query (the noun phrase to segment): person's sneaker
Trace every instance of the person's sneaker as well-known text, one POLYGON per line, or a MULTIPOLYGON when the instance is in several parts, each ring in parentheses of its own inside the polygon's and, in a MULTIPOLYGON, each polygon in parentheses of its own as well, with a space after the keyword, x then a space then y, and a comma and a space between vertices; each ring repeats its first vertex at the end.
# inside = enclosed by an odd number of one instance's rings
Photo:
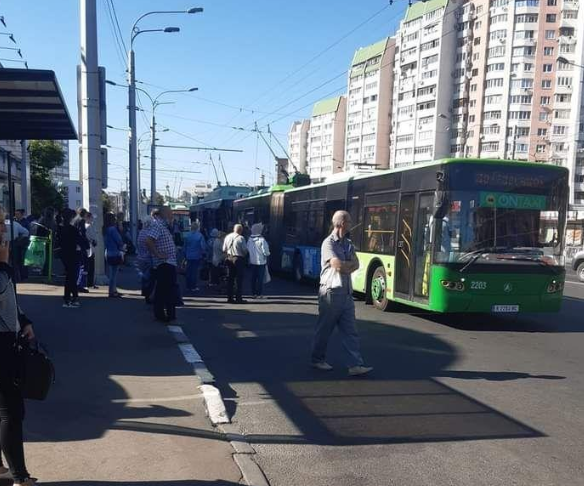
POLYGON ((13 486, 33 486, 36 484, 37 480, 34 478, 29 478, 23 481, 15 481, 13 484, 13 486))
POLYGON ((350 368, 349 369, 348 371, 350 376, 359 376, 367 374, 373 370, 373 367, 359 366, 355 366, 350 368))
POLYGON ((64 302, 62 306, 64 308, 70 308, 71 306, 69 302, 64 302))
POLYGON ((9 469, 3 466, 0 466, 0 477, 3 477, 9 473, 9 469))
POLYGON ((88 288, 78 288, 78 292, 81 293, 88 293, 90 292, 88 288))
POLYGON ((320 362, 315 362, 311 363, 311 366, 316 369, 323 371, 329 371, 333 370, 333 367, 331 365, 324 361, 320 362))
POLYGON ((74 301, 69 304, 69 307, 74 308, 80 308, 81 306, 81 305, 79 301, 74 301))

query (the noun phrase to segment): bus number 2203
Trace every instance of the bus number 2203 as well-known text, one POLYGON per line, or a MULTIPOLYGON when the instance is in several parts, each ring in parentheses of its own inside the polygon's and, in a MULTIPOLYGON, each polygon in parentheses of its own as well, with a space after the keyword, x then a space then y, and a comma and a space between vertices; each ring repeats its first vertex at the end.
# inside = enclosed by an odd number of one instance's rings
POLYGON ((471 289, 476 290, 486 290, 487 286, 487 282, 483 281, 472 281, 471 284, 471 289))

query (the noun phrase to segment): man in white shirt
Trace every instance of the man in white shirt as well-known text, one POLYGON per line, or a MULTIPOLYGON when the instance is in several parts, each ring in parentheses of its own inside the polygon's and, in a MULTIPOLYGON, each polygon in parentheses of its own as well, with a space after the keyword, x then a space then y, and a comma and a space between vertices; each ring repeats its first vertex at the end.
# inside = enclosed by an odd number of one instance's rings
POLYGON ((224 242, 223 249, 227 256, 226 263, 228 270, 228 286, 227 290, 228 296, 228 303, 245 303, 242 298, 243 282, 245 273, 246 263, 245 259, 248 254, 248 251, 243 233, 243 226, 237 223, 234 227, 233 232, 226 237, 224 242))

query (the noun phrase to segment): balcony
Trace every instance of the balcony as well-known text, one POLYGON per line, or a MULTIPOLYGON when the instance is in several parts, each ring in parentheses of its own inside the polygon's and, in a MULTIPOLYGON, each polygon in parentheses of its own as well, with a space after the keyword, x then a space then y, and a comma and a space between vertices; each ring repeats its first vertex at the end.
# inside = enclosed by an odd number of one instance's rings
POLYGON ((578 19, 570 19, 560 18, 560 28, 572 28, 576 29, 578 25, 578 19))

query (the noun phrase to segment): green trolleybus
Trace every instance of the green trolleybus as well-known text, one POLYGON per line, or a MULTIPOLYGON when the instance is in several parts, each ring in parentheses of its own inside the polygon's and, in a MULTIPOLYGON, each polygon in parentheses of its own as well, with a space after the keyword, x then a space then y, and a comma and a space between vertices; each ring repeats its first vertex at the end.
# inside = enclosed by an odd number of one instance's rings
POLYGON ((234 218, 244 223, 262 222, 268 226, 268 238, 274 250, 273 269, 291 272, 297 278, 318 278, 320 271, 320 244, 330 229, 331 216, 336 210, 345 209, 352 214, 353 223, 350 236, 356 247, 361 268, 353 274, 354 290, 365 295, 368 302, 385 311, 393 301, 439 312, 484 312, 505 313, 558 311, 561 305, 565 276, 563 254, 568 195, 568 170, 561 167, 531 163, 482 159, 445 159, 429 164, 343 179, 239 200, 234 203, 234 218))

